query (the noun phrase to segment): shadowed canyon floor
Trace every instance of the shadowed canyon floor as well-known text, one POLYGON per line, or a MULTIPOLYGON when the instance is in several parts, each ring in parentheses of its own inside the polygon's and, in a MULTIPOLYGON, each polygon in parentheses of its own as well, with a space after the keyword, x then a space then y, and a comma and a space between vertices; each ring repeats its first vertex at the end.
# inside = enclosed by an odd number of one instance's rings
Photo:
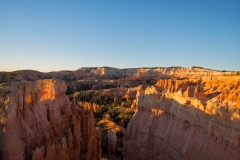
POLYGON ((121 69, 106 67, 98 68, 81 68, 75 71, 64 71, 44 73, 33 71, 17 71, 16 76, 10 79, 7 72, 0 72, 0 116, 1 124, 0 137, 1 150, 0 155, 1 159, 102 159, 187 159, 217 159, 221 160, 228 159, 240 159, 240 77, 237 72, 223 72, 197 67, 184 68, 180 67, 121 69))

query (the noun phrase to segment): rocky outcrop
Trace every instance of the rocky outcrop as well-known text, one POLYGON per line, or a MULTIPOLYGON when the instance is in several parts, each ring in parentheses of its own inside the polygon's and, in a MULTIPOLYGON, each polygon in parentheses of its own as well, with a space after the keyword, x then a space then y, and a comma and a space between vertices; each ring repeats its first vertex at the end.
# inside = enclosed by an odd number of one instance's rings
POLYGON ((124 141, 124 159, 128 160, 133 159, 143 160, 146 159, 172 159, 176 160, 180 159, 187 160, 195 160, 212 159, 225 160, 227 159, 236 160, 240 159, 240 108, 232 106, 218 104, 211 101, 204 103, 198 99, 184 96, 181 91, 173 93, 168 92, 160 96, 156 88, 152 87, 141 86, 137 94, 137 104, 138 110, 131 120, 127 128, 124 141))
POLYGON ((187 79, 183 80, 165 79, 159 79, 155 85, 158 91, 162 91, 166 90, 170 92, 176 92, 180 91, 187 97, 194 97, 199 99, 203 101, 205 96, 204 91, 204 89, 203 84, 202 84, 200 79, 198 80, 191 80, 187 79))
POLYGON ((235 79, 231 77, 232 78, 207 81, 204 82, 205 86, 204 85, 205 91, 205 99, 216 103, 222 105, 227 105, 237 107, 235 108, 240 108, 240 79, 235 79))
POLYGON ((111 154, 116 154, 116 149, 117 145, 116 147, 117 140, 116 131, 114 129, 110 129, 112 130, 109 130, 108 135, 108 152, 111 154))
POLYGON ((101 136, 99 131, 95 127, 95 122, 92 111, 77 108, 75 103, 71 103, 65 94, 67 88, 64 81, 52 79, 48 80, 42 80, 22 82, 12 82, 11 85, 5 85, 0 90, 0 117, 1 121, 0 132, 0 159, 18 160, 29 159, 35 160, 66 159, 101 159, 101 136))
POLYGON ((156 88, 160 91, 165 90, 169 90, 171 92, 176 92, 180 90, 181 88, 182 92, 183 92, 187 90, 187 88, 191 86, 192 85, 196 85, 196 82, 192 82, 188 80, 182 80, 166 79, 159 79, 157 83, 155 84, 156 88))
POLYGON ((101 106, 97 104, 93 103, 86 102, 80 101, 78 102, 78 106, 84 108, 86 110, 91 110, 92 108, 93 112, 101 112, 101 106))
POLYGON ((125 130, 123 127, 112 121, 107 119, 103 119, 97 123, 97 125, 102 132, 102 154, 103 157, 109 159, 123 159, 122 151, 123 149, 123 144, 122 144, 125 131, 125 130))

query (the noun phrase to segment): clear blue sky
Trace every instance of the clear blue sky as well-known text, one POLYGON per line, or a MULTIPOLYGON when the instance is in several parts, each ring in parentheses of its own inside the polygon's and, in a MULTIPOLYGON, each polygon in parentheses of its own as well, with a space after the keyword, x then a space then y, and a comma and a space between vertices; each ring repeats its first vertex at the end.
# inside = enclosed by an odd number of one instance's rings
POLYGON ((223 1, 219 0, 191 0, 187 1, 181 0, 172 1, 124 0, 106 0, 90 1, 86 0, 82 1, 64 0, 13 0, 9 1, 5 0, 0 0, 0 71, 8 71, 26 69, 30 69, 42 71, 75 70, 81 67, 92 67, 109 66, 118 68, 184 66, 182 67, 197 66, 222 70, 240 70, 240 1, 227 0, 223 1))

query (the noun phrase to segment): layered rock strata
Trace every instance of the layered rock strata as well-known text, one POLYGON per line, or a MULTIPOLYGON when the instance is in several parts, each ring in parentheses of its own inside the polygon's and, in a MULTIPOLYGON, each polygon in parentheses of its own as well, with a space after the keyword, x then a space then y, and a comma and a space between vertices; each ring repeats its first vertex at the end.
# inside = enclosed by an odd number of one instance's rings
MULTIPOLYGON (((88 81, 94 81, 97 79, 125 79, 126 81, 140 78, 141 79, 151 79, 156 77, 169 78, 169 76, 175 76, 184 78, 185 77, 197 77, 201 76, 205 79, 211 79, 219 76, 228 75, 235 75, 235 72, 222 72, 214 70, 197 67, 191 67, 187 68, 181 67, 166 67, 144 68, 132 68, 122 69, 107 67, 98 67, 88 68, 84 67, 74 71, 61 71, 51 72, 45 73, 32 70, 22 70, 18 71, 17 70, 18 74, 15 78, 15 80, 34 80, 41 79, 54 78, 61 79, 67 81, 72 81, 82 79, 86 79, 88 81)), ((0 82, 6 82, 7 72, 0 72, 0 82)))
POLYGON ((225 106, 209 101, 203 104, 203 102, 197 99, 184 96, 181 91, 173 93, 168 92, 160 96, 156 88, 152 87, 141 86, 137 94, 137 104, 138 110, 131 120, 127 128, 124 141, 124 159, 127 160, 136 159, 140 160, 151 159, 196 160, 203 160, 210 159, 224 160, 228 159, 235 160, 240 160, 240 109, 236 107, 225 106))
POLYGON ((101 136, 99 131, 95 127, 95 123, 92 111, 88 110, 78 109, 75 103, 71 103, 65 94, 67 88, 64 82, 65 81, 51 79, 47 80, 42 80, 12 83, 3 87, 0 90, 0 116, 1 120, 0 131, 0 159, 18 160, 29 159, 36 160, 69 159, 101 159, 101 136))
POLYGON ((191 80, 187 79, 183 80, 165 79, 159 79, 155 85, 155 86, 158 90, 159 91, 167 90, 171 92, 177 92, 181 90, 181 91, 185 96, 190 97, 195 97, 201 100, 204 100, 204 88, 202 83, 200 79, 198 80, 191 80))

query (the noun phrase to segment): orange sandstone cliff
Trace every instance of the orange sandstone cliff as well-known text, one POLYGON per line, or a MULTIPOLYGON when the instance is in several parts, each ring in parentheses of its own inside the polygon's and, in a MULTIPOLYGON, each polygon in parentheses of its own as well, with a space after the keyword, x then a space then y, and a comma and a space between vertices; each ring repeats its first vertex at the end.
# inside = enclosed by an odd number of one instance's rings
POLYGON ((38 160, 43 160, 62 159, 66 160, 75 159, 101 159, 101 136, 99 131, 95 127, 94 116, 92 110, 85 110, 77 108, 75 103, 71 103, 65 93, 67 88, 64 81, 52 79, 47 80, 43 80, 20 82, 13 82, 9 85, 1 86, 0 91, 0 119, 1 123, 0 128, 0 159, 19 160, 27 159, 38 160))
MULTIPOLYGON (((125 160, 139 159, 137 160, 153 159, 160 160, 158 159, 189 160, 204 160, 208 159, 227 160, 240 160, 240 108, 236 106, 227 105, 223 103, 217 103, 213 101, 203 101, 194 97, 186 97, 181 91, 175 92, 167 92, 160 94, 157 88, 154 87, 140 86, 137 95, 137 104, 138 110, 131 120, 128 126, 125 134, 123 155, 125 160)), ((159 86, 163 87, 166 83, 159 82, 159 86)))

